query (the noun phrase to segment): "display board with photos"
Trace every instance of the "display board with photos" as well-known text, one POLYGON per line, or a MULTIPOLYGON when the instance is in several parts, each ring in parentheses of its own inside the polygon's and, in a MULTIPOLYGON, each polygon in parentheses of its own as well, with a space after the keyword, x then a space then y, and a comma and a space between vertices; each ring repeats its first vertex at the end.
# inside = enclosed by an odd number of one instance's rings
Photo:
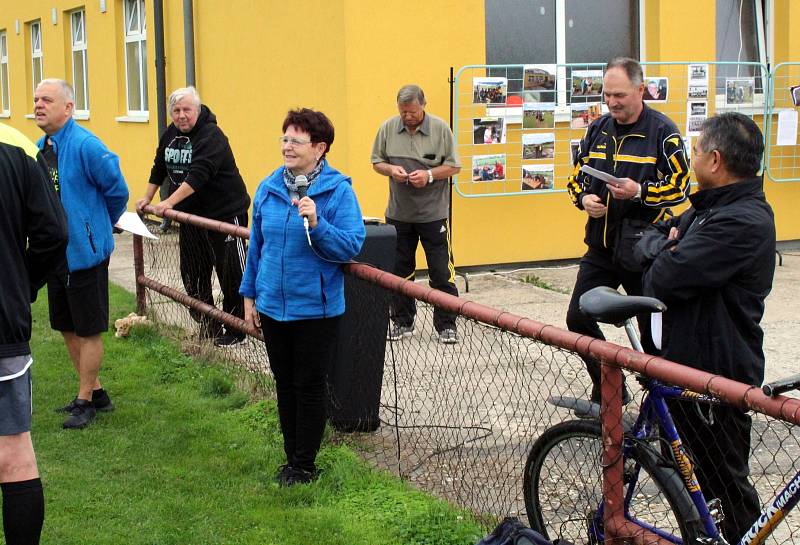
MULTIPOLYGON (((521 65, 483 65, 462 67, 457 73, 454 84, 454 129, 463 171, 455 177, 456 192, 467 197, 564 193, 587 126, 608 112, 603 93, 604 64, 530 64, 521 65)), ((643 99, 647 106, 665 114, 674 122, 687 143, 698 135, 705 119, 721 111, 740 111, 762 122, 766 106, 763 95, 765 70, 755 63, 742 63, 741 77, 717 77, 717 62, 676 62, 672 63, 643 63, 643 99)), ((793 91, 800 102, 800 77, 795 92, 787 85, 787 95, 791 100, 793 91)))
POLYGON ((770 180, 777 182, 800 182, 800 140, 798 133, 798 117, 800 113, 800 62, 782 63, 773 67, 771 76, 772 114, 768 116, 768 124, 766 148, 765 173, 770 180))

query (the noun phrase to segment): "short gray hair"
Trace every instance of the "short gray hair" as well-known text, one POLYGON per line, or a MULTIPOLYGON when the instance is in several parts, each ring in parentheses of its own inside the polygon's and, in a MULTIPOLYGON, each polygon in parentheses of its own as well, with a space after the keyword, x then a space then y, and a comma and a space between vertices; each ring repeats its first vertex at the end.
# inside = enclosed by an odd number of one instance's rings
POLYGON ((606 66, 606 71, 613 68, 619 68, 623 70, 634 87, 638 87, 643 81, 644 77, 642 67, 638 61, 629 57, 616 57, 609 61, 606 66))
POLYGON ((412 84, 403 86, 398 92, 397 97, 397 104, 409 104, 415 101, 419 103, 423 107, 426 103, 425 96, 423 90, 418 85, 412 84))
POLYGON ((176 103, 187 97, 191 98, 198 110, 201 108, 201 100, 199 94, 194 86, 187 86, 189 87, 178 88, 171 93, 168 100, 168 106, 169 110, 172 110, 176 103))
POLYGON ((74 91, 71 85, 66 81, 62 79, 54 78, 47 78, 42 80, 37 86, 37 88, 42 85, 54 85, 58 87, 63 97, 67 102, 72 102, 74 105, 75 96, 74 91))

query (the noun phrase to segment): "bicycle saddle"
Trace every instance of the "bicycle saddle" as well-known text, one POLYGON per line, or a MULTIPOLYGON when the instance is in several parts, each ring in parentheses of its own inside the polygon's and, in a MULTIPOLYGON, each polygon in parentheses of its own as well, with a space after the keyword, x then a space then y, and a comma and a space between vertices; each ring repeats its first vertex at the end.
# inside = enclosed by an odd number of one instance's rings
POLYGON ((579 298, 579 309, 586 315, 599 322, 612 324, 620 326, 628 319, 643 313, 662 312, 666 310, 666 305, 657 299, 648 297, 624 295, 613 289, 605 286, 600 286, 586 292, 579 298))

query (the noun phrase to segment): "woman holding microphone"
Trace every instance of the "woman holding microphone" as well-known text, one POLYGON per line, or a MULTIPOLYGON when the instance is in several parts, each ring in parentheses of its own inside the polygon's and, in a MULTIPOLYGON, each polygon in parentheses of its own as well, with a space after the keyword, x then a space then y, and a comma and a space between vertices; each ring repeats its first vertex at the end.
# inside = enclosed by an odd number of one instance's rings
POLYGON ((263 331, 271 369, 275 378, 279 418, 287 461, 278 471, 276 478, 281 487, 310 482, 316 477, 315 461, 325 427, 325 378, 328 367, 336 353, 339 319, 345 308, 342 264, 359 253, 365 237, 363 220, 350 178, 330 166, 325 158, 334 140, 334 127, 323 113, 305 108, 289 111, 283 123, 283 135, 280 140, 284 164, 261 182, 254 198, 249 252, 240 290, 244 300, 245 321, 263 331))

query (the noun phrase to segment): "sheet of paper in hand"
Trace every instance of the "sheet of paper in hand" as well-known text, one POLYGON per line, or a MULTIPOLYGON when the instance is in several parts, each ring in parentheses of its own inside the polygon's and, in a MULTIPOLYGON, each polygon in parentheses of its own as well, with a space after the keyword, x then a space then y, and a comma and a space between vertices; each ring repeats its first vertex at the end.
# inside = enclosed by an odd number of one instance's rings
POLYGON ((619 187, 623 185, 623 180, 607 173, 593 168, 587 165, 583 165, 579 170, 591 176, 599 179, 607 183, 609 183, 619 187))

